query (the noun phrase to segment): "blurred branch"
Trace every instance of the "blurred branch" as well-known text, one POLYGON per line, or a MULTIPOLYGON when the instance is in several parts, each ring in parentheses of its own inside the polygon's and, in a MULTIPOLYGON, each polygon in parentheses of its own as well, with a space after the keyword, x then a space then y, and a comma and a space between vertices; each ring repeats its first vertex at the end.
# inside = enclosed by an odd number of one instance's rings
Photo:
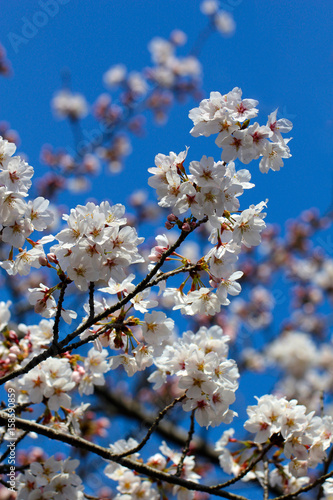
MULTIPOLYGON (((111 413, 110 405, 123 415, 130 418, 135 419, 147 426, 152 426, 156 418, 155 416, 145 411, 140 404, 133 400, 126 398, 119 394, 113 393, 108 389, 104 387, 95 386, 95 394, 104 401, 105 405, 103 408, 107 412, 111 413)), ((161 421, 156 429, 156 431, 160 436, 169 440, 184 448, 188 435, 186 431, 169 421, 161 421)), ((192 443, 192 448, 196 453, 203 457, 208 458, 210 462, 216 465, 219 465, 218 455, 211 446, 208 445, 204 440, 194 436, 192 443)))
MULTIPOLYGON (((200 491, 214 494, 216 496, 233 500, 247 500, 245 497, 232 493, 224 491, 214 491, 220 486, 210 486, 204 485, 180 478, 174 475, 163 472, 137 461, 125 457, 125 458, 113 453, 108 449, 93 443, 80 437, 71 435, 37 423, 20 418, 16 418, 16 427, 27 431, 36 432, 37 434, 42 435, 54 440, 63 442, 80 449, 91 452, 107 460, 111 461, 154 479, 171 484, 180 486, 191 491, 200 491)), ((0 423, 6 426, 9 417, 5 412, 0 411, 0 423)))

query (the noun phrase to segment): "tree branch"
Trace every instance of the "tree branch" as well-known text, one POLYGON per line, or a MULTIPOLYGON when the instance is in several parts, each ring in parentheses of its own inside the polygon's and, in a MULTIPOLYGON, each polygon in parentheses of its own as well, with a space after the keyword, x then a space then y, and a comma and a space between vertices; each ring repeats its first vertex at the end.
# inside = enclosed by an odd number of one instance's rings
MULTIPOLYGON (((105 405, 102 408, 111 413, 111 407, 113 406, 120 413, 129 418, 135 419, 147 426, 153 425, 155 420, 155 416, 144 411, 141 405, 137 401, 125 398, 120 394, 115 394, 105 387, 101 387, 95 386, 95 394, 104 401, 105 405)), ((156 430, 157 433, 164 438, 170 440, 174 443, 182 447, 186 444, 187 434, 182 428, 175 426, 171 421, 161 421, 156 430)), ((207 444, 204 440, 197 437, 194 437, 192 444, 196 453, 203 457, 207 458, 212 464, 219 465, 218 455, 212 447, 207 444)))
POLYGON ((319 485, 323 484, 326 480, 327 479, 333 476, 333 471, 331 471, 331 472, 321 476, 318 478, 313 482, 308 485, 303 487, 296 491, 296 492, 276 497, 275 496, 273 500, 287 500, 295 498, 301 494, 309 491, 319 485))
MULTIPOLYGON (((31 431, 49 438, 66 443, 74 447, 88 451, 130 469, 154 479, 164 481, 169 484, 177 485, 192 491, 200 491, 210 493, 222 498, 226 498, 230 500, 249 500, 244 497, 233 493, 222 491, 214 491, 216 486, 211 487, 180 478, 175 476, 158 470, 152 467, 146 465, 141 462, 114 454, 108 449, 93 443, 80 437, 74 436, 45 426, 40 424, 17 417, 16 422, 16 427, 27 431, 31 431)), ((5 412, 0 411, 0 424, 6 425, 9 417, 5 412)))
POLYGON ((66 279, 62 279, 64 280, 61 283, 61 287, 60 292, 56 313, 55 320, 53 328, 53 345, 56 346, 58 345, 59 335, 59 325, 61 316, 62 306, 64 300, 65 292, 67 285, 66 279))
POLYGON ((188 433, 188 437, 186 441, 185 445, 183 449, 182 455, 179 462, 177 466, 176 474, 175 474, 178 478, 181 475, 184 462, 184 461, 189 450, 190 444, 193 437, 194 431, 195 419, 194 421, 195 410, 193 410, 191 414, 191 423, 190 428, 188 433))
POLYGON ((118 455, 121 457, 125 457, 135 453, 141 450, 149 439, 153 432, 167 412, 179 402, 185 399, 186 395, 184 393, 183 395, 175 399, 171 404, 167 406, 161 411, 159 413, 153 424, 149 429, 145 437, 136 447, 121 454, 118 455))
POLYGON ((203 223, 207 222, 207 217, 205 217, 196 223, 196 227, 191 228, 190 231, 182 231, 176 242, 172 245, 162 254, 160 259, 153 268, 146 276, 135 288, 135 289, 120 301, 93 318, 88 318, 88 320, 74 331, 66 336, 64 340, 55 345, 54 342, 51 347, 30 360, 24 368, 20 368, 0 378, 0 386, 9 380, 10 380, 27 373, 43 361, 62 352, 65 347, 68 347, 68 343, 87 329, 94 324, 120 309, 139 293, 148 287, 151 280, 162 266, 168 256, 172 254, 181 244, 187 237, 192 232, 203 223))

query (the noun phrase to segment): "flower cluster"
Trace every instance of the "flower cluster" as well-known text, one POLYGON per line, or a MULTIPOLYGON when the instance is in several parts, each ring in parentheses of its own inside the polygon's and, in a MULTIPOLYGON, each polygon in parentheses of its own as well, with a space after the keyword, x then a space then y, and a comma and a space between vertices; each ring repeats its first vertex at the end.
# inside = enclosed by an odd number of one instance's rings
MULTIPOLYGON (((117 490, 120 492, 115 496, 115 500, 138 500, 142 499, 151 500, 158 500, 160 495, 154 484, 120 465, 111 462, 104 470, 105 475, 118 482, 117 490)), ((176 474, 178 466, 181 460, 181 454, 170 449, 164 441, 159 449, 162 453, 157 453, 147 459, 147 465, 157 470, 172 474, 176 474)), ((186 456, 182 463, 180 471, 180 477, 191 481, 198 482, 200 476, 194 471, 195 463, 193 456, 186 456)), ((111 451, 116 454, 120 454, 125 452, 129 453, 133 449, 139 444, 135 439, 131 438, 126 441, 122 439, 110 445, 111 451)), ((174 486, 172 494, 177 496, 177 500, 192 500, 194 493, 178 486, 174 486)), ((139 461, 140 457, 139 453, 128 454, 129 458, 139 461)))
POLYGON ((305 414, 307 410, 305 406, 297 404, 296 400, 289 401, 284 398, 279 398, 272 395, 265 395, 258 399, 257 405, 248 407, 247 411, 249 418, 244 425, 245 429, 251 433, 255 433, 254 442, 259 443, 264 443, 268 441, 274 442, 274 437, 281 436, 282 444, 285 457, 291 460, 289 464, 289 470, 291 474, 297 477, 305 476, 307 472, 307 467, 315 467, 326 459, 326 455, 325 450, 332 444, 333 425, 333 421, 332 417, 326 416, 322 418, 314 415, 315 412, 305 414))
POLYGON ((128 226, 122 227, 127 223, 124 217, 125 207, 119 204, 112 206, 106 201, 97 206, 91 202, 84 206, 79 205, 67 215, 62 216, 69 226, 55 235, 59 243, 50 248, 54 254, 63 271, 67 272, 68 276, 80 290, 87 290, 90 282, 102 281, 107 282, 111 277, 118 282, 123 281, 126 277, 125 269, 131 264, 143 261, 137 250, 137 245, 142 243, 143 239, 138 237, 135 229, 128 226))
POLYGON ((32 167, 18 156, 13 156, 16 149, 15 145, 0 137, 0 220, 1 240, 20 250, 14 261, 12 251, 9 260, 4 261, 0 264, 8 273, 13 275, 18 273, 24 275, 28 274, 31 265, 38 268, 40 267, 39 258, 44 255, 42 247, 42 240, 37 243, 31 242, 33 248, 29 252, 21 248, 34 230, 43 231, 49 226, 53 219, 52 211, 48 210, 49 201, 41 197, 26 202, 25 199, 31 186, 31 181, 34 171, 32 167))
MULTIPOLYGON (((109 363, 106 358, 108 354, 106 350, 98 351, 91 347, 82 364, 81 364, 77 358, 69 356, 60 358, 55 358, 50 361, 44 361, 20 378, 13 382, 8 383, 10 387, 16 387, 18 402, 23 403, 39 403, 44 402, 50 411, 58 412, 60 408, 65 409, 70 412, 73 410, 72 405, 72 399, 69 394, 74 388, 78 388, 80 395, 84 394, 89 395, 93 393, 95 385, 103 385, 105 382, 104 375, 110 368, 109 363)), ((34 334, 31 332, 26 340, 34 339, 34 334)), ((83 415, 76 414, 71 420, 76 420, 83 415)), ((68 423, 74 423, 67 421, 63 427, 65 431, 68 423)))
MULTIPOLYGON (((104 352, 103 347, 108 347, 117 351, 110 357, 110 368, 115 369, 122 365, 128 376, 133 376, 137 371, 141 371, 152 365, 154 357, 161 354, 165 346, 171 342, 174 330, 174 321, 161 311, 148 312, 148 309, 158 306, 158 302, 149 298, 149 289, 137 294, 130 300, 131 308, 141 313, 145 313, 143 320, 130 316, 124 319, 116 315, 111 315, 100 321, 81 334, 81 340, 91 335, 95 335, 94 346, 97 351, 104 352), (119 349, 123 349, 122 353, 118 355, 119 349), (131 332, 134 327, 135 335, 131 332)), ((136 288, 132 281, 135 275, 131 274, 121 283, 117 283, 111 278, 107 286, 98 290, 120 298, 124 298, 136 288)), ((94 307, 96 314, 104 312, 107 308, 107 300, 101 301, 95 300, 94 307)), ((89 306, 87 303, 84 308, 89 315, 89 306)))
POLYGON ((235 22, 232 15, 228 11, 219 9, 219 2, 216 0, 203 0, 200 7, 203 14, 207 15, 210 19, 211 24, 214 25, 217 30, 225 36, 229 36, 233 34, 235 30, 235 22))
MULTIPOLYGON (((203 259, 209 266, 200 265, 200 270, 207 272, 210 287, 202 285, 202 278, 193 281, 189 293, 185 294, 183 290, 167 289, 164 293, 174 298, 175 309, 181 309, 182 313, 191 315, 199 313, 212 315, 220 311, 221 306, 230 304, 227 294, 238 295, 242 288, 236 281, 244 274, 235 268, 242 245, 249 248, 260 244, 262 231, 265 227, 263 210, 267 202, 262 202, 238 213, 240 205, 238 198, 245 190, 253 187, 250 172, 245 169, 236 171, 234 161, 227 164, 223 161, 215 163, 213 158, 204 156, 200 161, 192 161, 189 166, 189 174, 187 174, 184 165, 187 154, 187 150, 177 155, 172 152, 167 156, 162 154, 157 155, 155 159, 156 166, 147 170, 154 175, 148 179, 149 185, 156 189, 160 207, 172 207, 173 213, 168 216, 166 227, 169 229, 177 223, 185 232, 196 226, 196 221, 207 217, 211 230, 208 239, 214 246, 203 259), (190 216, 183 224, 176 216, 184 214, 190 210, 190 216), (216 294, 212 291, 217 287, 216 294)), ((162 247, 160 243, 152 252, 150 259, 156 261, 160 248, 168 248, 166 236, 162 247)))
POLYGON ((55 460, 52 456, 43 463, 36 462, 31 464, 28 470, 19 475, 17 479, 18 483, 17 498, 24 500, 54 499, 58 498, 64 500, 84 500, 84 489, 80 478, 75 471, 80 464, 79 460, 72 460, 69 458, 65 460, 55 460))
POLYGON ((55 95, 52 101, 52 106, 54 110, 56 115, 60 118, 68 118, 72 120, 77 120, 86 116, 88 110, 88 106, 85 99, 83 95, 78 93, 73 93, 68 90, 62 90, 55 95))
POLYGON ((227 358, 228 352, 227 344, 229 337, 223 334, 221 328, 216 326, 209 329, 203 327, 195 334, 190 331, 184 333, 182 337, 171 345, 166 346, 162 355, 154 359, 154 363, 158 369, 149 377, 149 381, 154 383, 154 389, 161 387, 166 380, 168 375, 176 375, 178 379, 178 388, 185 392, 187 397, 182 407, 186 411, 195 411, 195 417, 199 425, 208 427, 230 422, 235 414, 229 407, 235 400, 235 392, 238 387, 238 370, 235 361, 227 358))
POLYGON ((194 90, 201 77, 201 65, 197 58, 193 56, 179 57, 174 53, 177 46, 184 45, 186 41, 186 35, 182 31, 176 30, 171 33, 169 41, 160 37, 156 37, 151 40, 148 47, 155 67, 147 69, 147 75, 153 82, 162 88, 171 89, 176 89, 184 91, 187 86, 188 91, 192 85, 194 90))
POLYGON ((237 158, 246 165, 253 160, 262 157, 259 165, 261 172, 267 173, 269 169, 277 171, 283 166, 283 159, 291 156, 288 145, 289 139, 283 139, 282 134, 291 131, 292 123, 286 119, 277 119, 277 110, 270 114, 266 126, 261 126, 256 122, 250 126, 250 120, 258 115, 257 101, 253 99, 242 99, 242 90, 236 87, 226 95, 222 95, 218 92, 212 92, 209 99, 203 100, 198 108, 191 110, 189 116, 195 124, 190 133, 196 137, 203 135, 207 137, 213 134, 218 134, 215 143, 223 149, 221 159, 229 163, 237 158))

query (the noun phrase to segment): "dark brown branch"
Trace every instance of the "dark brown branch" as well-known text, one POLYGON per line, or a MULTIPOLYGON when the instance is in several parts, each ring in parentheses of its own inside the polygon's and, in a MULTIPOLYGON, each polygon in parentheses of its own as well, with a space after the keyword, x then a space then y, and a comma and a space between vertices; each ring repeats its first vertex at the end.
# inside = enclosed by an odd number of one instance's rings
MULTIPOLYGON (((27 432, 23 432, 22 435, 15 439, 15 446, 17 446, 29 433, 29 431, 25 431, 27 432)), ((0 463, 1 463, 9 456, 10 452, 11 451, 9 447, 7 449, 0 458, 0 463)), ((37 420, 37 423, 39 423, 42 418, 43 417, 39 417, 37 420)), ((7 416, 10 418, 10 415, 7 416)), ((15 420, 16 422, 16 418, 15 416, 15 420)))
POLYGON ((94 313, 95 315, 94 308, 94 288, 95 290, 94 282, 90 282, 89 287, 89 318, 90 320, 94 318, 94 313))
MULTIPOLYGON (((325 475, 327 474, 331 463, 332 463, 333 457, 333 445, 330 450, 329 454, 324 464, 323 475, 325 475)), ((323 494, 323 490, 322 485, 321 486, 319 489, 317 497, 317 500, 320 500, 323 494)))
POLYGON ((303 487, 296 491, 296 492, 280 496, 275 497, 271 500, 288 500, 293 499, 300 495, 302 493, 303 493, 307 492, 319 485, 322 485, 326 480, 327 479, 333 476, 333 471, 331 471, 331 472, 321 476, 311 483, 306 486, 303 487))
POLYGON ((251 471, 256 464, 260 462, 268 451, 273 447, 273 446, 272 442, 262 449, 257 458, 251 461, 249 465, 235 477, 225 482, 215 486, 211 488, 214 489, 221 489, 231 485, 235 483, 244 477, 247 473, 251 471))
POLYGON ((58 355, 64 348, 68 346, 69 342, 85 331, 87 329, 94 324, 120 309, 139 293, 148 287, 149 283, 151 280, 162 266, 167 258, 169 256, 176 250, 187 237, 192 232, 199 226, 207 221, 207 217, 204 217, 203 219, 197 222, 196 227, 191 228, 189 232, 182 231, 176 242, 172 245, 162 254, 160 259, 153 268, 146 276, 135 288, 135 289, 120 301, 93 318, 88 320, 74 331, 66 336, 65 339, 57 344, 53 343, 51 347, 40 354, 31 359, 24 368, 20 368, 0 378, 0 385, 4 384, 7 381, 29 372, 31 369, 50 357, 58 355))
MULTIPOLYGON (((111 413, 113 406, 119 414, 120 413, 129 418, 135 419, 148 427, 153 425, 155 420, 155 416, 146 412, 139 403, 128 398, 124 398, 122 394, 115 394, 105 387, 95 386, 95 394, 105 402, 104 407, 105 411, 111 413)), ((187 434, 182 428, 176 426, 170 421, 161 421, 155 431, 162 437, 169 440, 182 447, 186 444, 187 434)), ((219 465, 218 455, 212 447, 208 445, 206 441, 195 436, 191 446, 197 454, 208 459, 212 464, 219 465)))
MULTIPOLYGON (((9 483, 4 480, 0 478, 0 483, 8 489, 10 488, 10 487, 9 483)), ((15 489, 14 490, 15 492, 15 489)))
POLYGON ((172 408, 179 402, 185 399, 186 395, 185 394, 175 399, 171 404, 167 406, 161 411, 159 413, 157 417, 152 425, 149 429, 145 437, 136 447, 121 454, 119 454, 119 457, 125 457, 135 453, 141 450, 149 439, 152 434, 158 425, 159 423, 168 411, 172 408))
MULTIPOLYGON (((178 485, 192 491, 200 491, 214 494, 216 496, 233 500, 247 500, 245 497, 232 493, 224 491, 215 491, 216 486, 211 487, 180 478, 158 470, 142 463, 126 457, 121 457, 117 454, 113 454, 109 449, 105 448, 79 437, 68 434, 40 424, 17 417, 16 422, 16 427, 30 432, 34 432, 52 439, 63 442, 80 449, 91 452, 107 460, 109 460, 151 478, 171 484, 178 485)), ((0 411, 0 424, 6 425, 9 417, 5 412, 0 411)))
POLYGON ((184 462, 185 459, 189 450, 190 444, 193 437, 194 431, 195 419, 194 421, 195 410, 193 410, 191 414, 191 423, 190 428, 188 433, 188 437, 185 443, 183 450, 182 455, 179 462, 177 466, 176 474, 175 474, 178 478, 181 475, 184 462))
POLYGON ((66 279, 64 279, 61 284, 61 286, 59 298, 57 306, 57 308, 53 330, 53 345, 56 346, 58 345, 59 335, 59 325, 60 321, 63 302, 64 300, 65 292, 67 285, 66 279))

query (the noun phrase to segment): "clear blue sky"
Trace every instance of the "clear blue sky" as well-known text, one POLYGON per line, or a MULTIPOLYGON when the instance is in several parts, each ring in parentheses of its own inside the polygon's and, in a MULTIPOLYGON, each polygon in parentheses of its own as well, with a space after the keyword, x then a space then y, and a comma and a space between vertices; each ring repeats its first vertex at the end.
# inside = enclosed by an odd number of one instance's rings
MULTIPOLYGON (((268 197, 270 201, 268 221, 282 222, 306 208, 317 205, 324 212, 332 202, 332 161, 333 99, 332 3, 328 0, 293 2, 286 0, 226 0, 224 4, 233 14, 238 27, 233 38, 224 39, 216 33, 209 39, 202 53, 205 93, 215 90, 225 93, 237 86, 242 87, 244 96, 258 99, 260 111, 259 121, 264 124, 269 113, 279 106, 280 114, 292 120, 294 124, 290 146, 293 156, 279 173, 260 174, 256 163, 251 168, 257 188, 248 201, 258 202, 268 197)), ((49 103, 54 91, 60 87, 60 72, 65 66, 71 69, 73 90, 84 93, 91 104, 103 90, 102 75, 112 65, 123 61, 131 70, 138 70, 149 64, 148 41, 156 35, 167 37, 173 28, 183 29, 189 36, 189 48, 207 19, 199 11, 200 2, 196 0, 97 0, 93 2, 81 0, 56 0, 60 11, 48 20, 28 42, 18 44, 14 50, 11 33, 21 36, 25 18, 32 21, 41 9, 39 1, 22 0, 2 3, 0 42, 5 46, 14 71, 12 78, 0 80, 1 96, 0 119, 9 121, 20 133, 22 140, 21 150, 27 153, 31 163, 40 174, 39 154, 42 144, 51 143, 57 146, 72 145, 72 137, 67 123, 53 121, 49 103)), ((124 201, 132 188, 146 185, 148 167, 152 165, 156 153, 183 150, 185 145, 191 146, 190 160, 199 159, 202 154, 213 155, 218 159, 220 151, 210 139, 192 139, 188 133, 192 125, 186 114, 195 103, 188 103, 173 109, 168 127, 151 129, 146 140, 134 140, 134 154, 127 160, 128 177, 118 177, 110 183, 97 184, 100 199, 110 197, 115 201, 124 201)))

